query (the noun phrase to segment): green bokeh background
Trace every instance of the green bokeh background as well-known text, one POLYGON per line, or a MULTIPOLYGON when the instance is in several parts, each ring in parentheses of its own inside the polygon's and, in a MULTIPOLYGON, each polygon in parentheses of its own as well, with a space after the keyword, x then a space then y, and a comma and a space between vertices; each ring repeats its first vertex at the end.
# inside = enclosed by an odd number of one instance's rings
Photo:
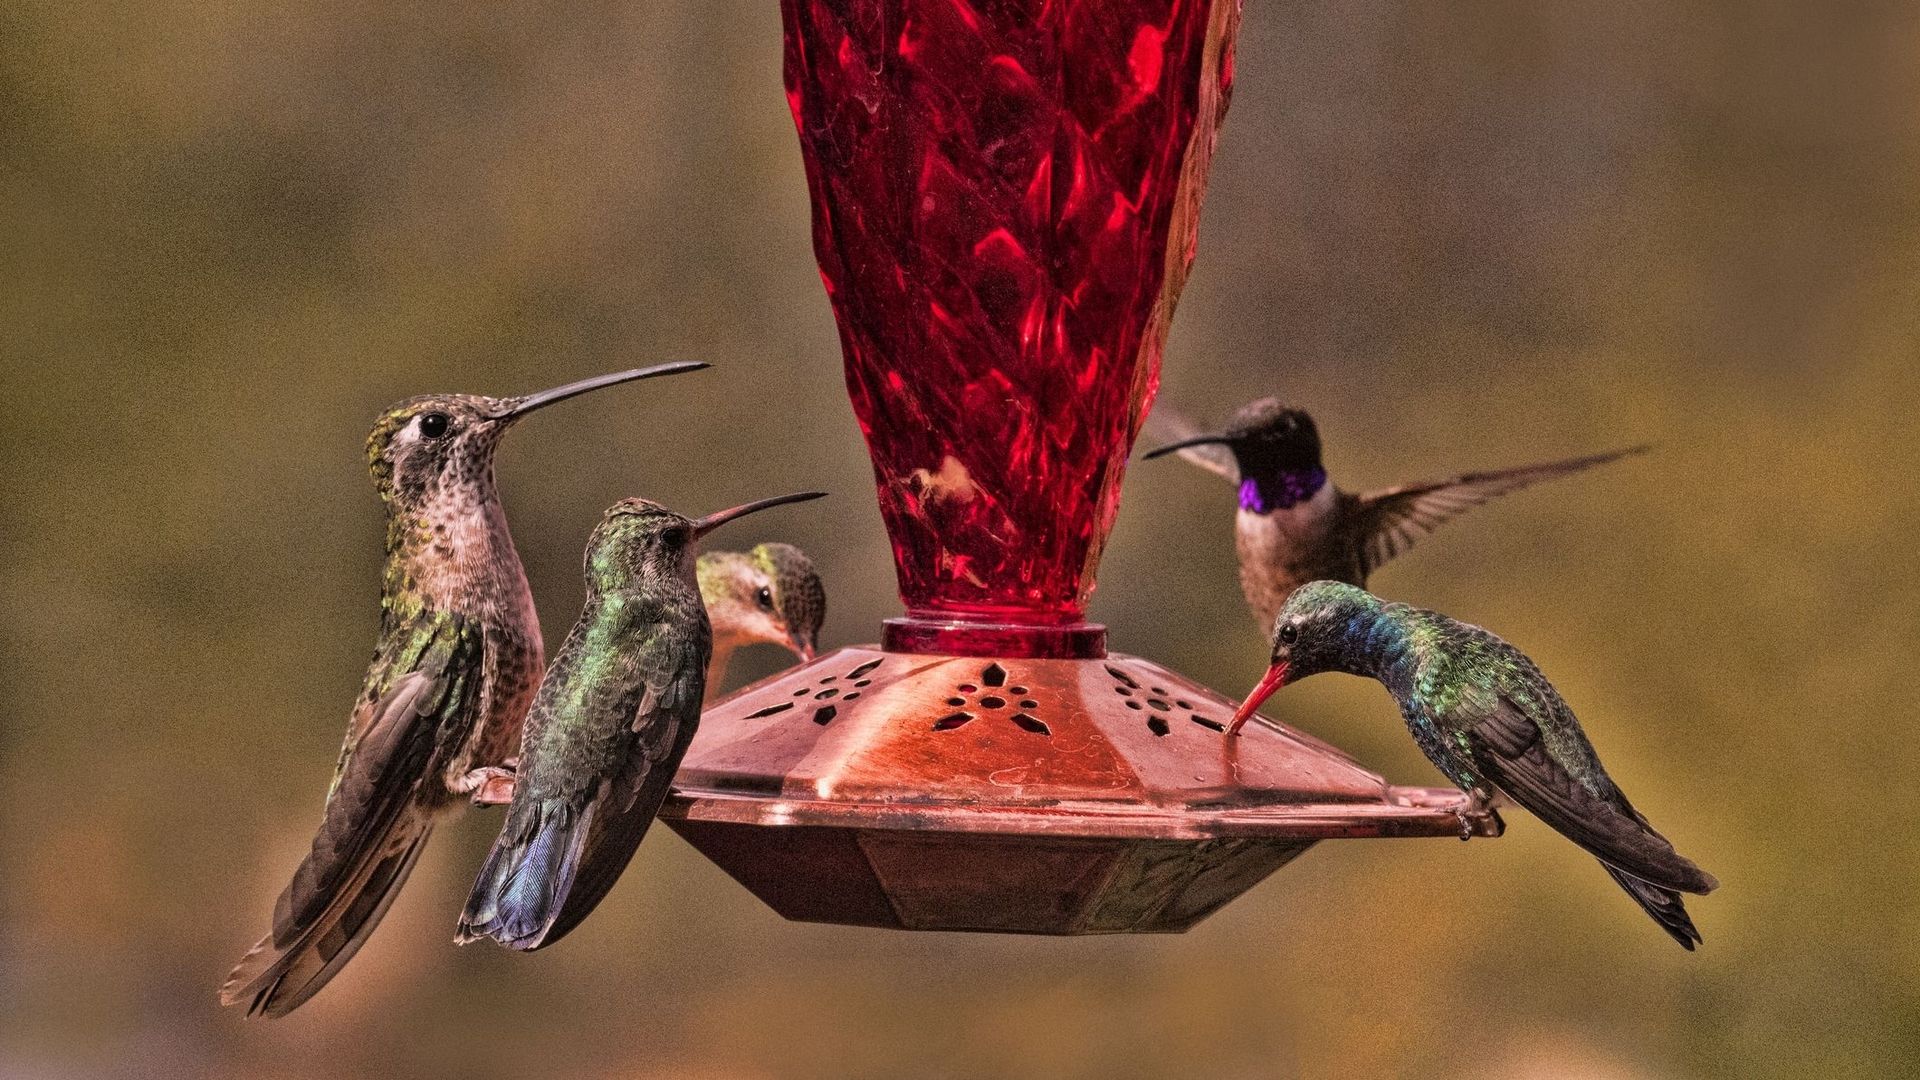
MULTIPOLYGON (((836 337, 811 256, 803 178, 781 87, 775 3, 389 5, 12 0, 0 9, 0 580, 7 692, 0 713, 0 1076, 1178 1077, 1890 1077, 1920 1069, 1920 958, 1912 660, 1920 618, 1910 546, 1920 520, 1920 20, 1909 5, 1721 1, 1563 5, 1402 0, 1249 5, 1196 268, 1170 340, 1162 399, 1206 418, 1275 391, 1318 414, 1336 477, 1352 488, 1654 440, 1658 453, 1476 511, 1378 576, 1379 590, 1491 626, 1528 649, 1563 689, 1638 805, 1726 885, 1694 906, 1706 947, 1678 951, 1579 853, 1518 813, 1503 840, 1329 842, 1186 936, 1063 940, 879 932, 784 923, 662 829, 586 928, 537 957, 450 945, 452 920, 495 819, 444 829, 379 933, 339 980, 289 1021, 252 1023, 213 1003, 216 984, 258 932, 310 829, 372 632, 380 531, 359 448, 381 405, 429 389, 513 393, 628 364, 702 357, 717 371, 598 395, 530 422, 503 452, 500 482, 552 640, 578 608, 580 543, 605 504, 641 492, 694 512, 806 485, 835 491, 833 503, 761 519, 730 539, 788 538, 813 551, 831 588, 830 645, 869 640, 896 605, 867 464, 841 386, 836 337)), ((1232 576, 1227 492, 1179 463, 1134 470, 1094 603, 1118 645, 1236 693, 1264 660, 1232 576)), ((1401 782, 1436 782, 1377 687, 1331 676, 1286 691, 1273 709, 1401 782)))

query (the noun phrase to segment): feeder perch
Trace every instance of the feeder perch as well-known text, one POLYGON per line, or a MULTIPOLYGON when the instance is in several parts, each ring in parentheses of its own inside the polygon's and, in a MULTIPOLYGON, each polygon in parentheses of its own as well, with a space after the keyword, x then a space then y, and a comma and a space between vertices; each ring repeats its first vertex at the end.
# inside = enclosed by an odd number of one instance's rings
POLYGON ((783 0, 786 87, 806 164, 818 261, 840 331, 849 393, 871 455, 906 615, 885 623, 881 645, 843 649, 741 690, 707 710, 662 819, 786 918, 881 927, 1064 934, 1183 931, 1323 838, 1497 835, 1500 822, 1453 790, 1395 787, 1330 746, 1275 724, 1223 735, 1234 701, 1149 661, 1106 651, 1105 628, 1083 620, 1129 452, 1156 389, 1165 334, 1191 261, 1209 160, 1231 87, 1238 0, 783 0))

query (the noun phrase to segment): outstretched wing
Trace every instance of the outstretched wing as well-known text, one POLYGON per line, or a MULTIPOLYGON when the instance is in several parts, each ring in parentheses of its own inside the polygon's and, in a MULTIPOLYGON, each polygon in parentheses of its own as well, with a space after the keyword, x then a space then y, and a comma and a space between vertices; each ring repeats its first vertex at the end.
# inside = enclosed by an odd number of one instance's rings
POLYGON ((248 1003, 251 1011, 281 1016, 311 997, 351 958, 378 922, 409 873, 432 827, 432 818, 415 804, 422 784, 438 782, 437 753, 443 739, 469 729, 477 702, 481 652, 480 634, 454 614, 429 612, 390 630, 376 655, 346 740, 325 809, 310 850, 276 903, 272 930, 235 968, 221 992, 223 1004, 248 1003))
POLYGON ((1467 731, 1468 748, 1485 781, 1610 867, 1651 885, 1682 892, 1705 893, 1717 886, 1713 878, 1684 857, 1639 814, 1603 773, 1593 788, 1580 782, 1551 749, 1539 725, 1509 698, 1502 696, 1490 713, 1467 731))
POLYGON ((698 726, 711 639, 703 619, 697 627, 674 627, 658 622, 636 653, 641 692, 630 724, 623 733, 619 771, 607 782, 587 813, 586 834, 571 886, 554 921, 540 941, 541 948, 559 940, 582 922, 608 893, 633 856, 669 792, 672 780, 698 726))
MULTIPOLYGON (((1205 430, 1188 417, 1157 402, 1147 418, 1143 432, 1156 445, 1167 444, 1201 435, 1205 430)), ((1183 448, 1176 452, 1177 456, 1192 464, 1236 484, 1239 480, 1238 467, 1231 451, 1223 444, 1214 443, 1183 448)))
POLYGON ((1357 495, 1356 532, 1363 577, 1408 549, 1418 540, 1462 512, 1541 481, 1571 474, 1648 450, 1644 445, 1606 453, 1499 471, 1470 473, 1430 482, 1410 484, 1357 495))

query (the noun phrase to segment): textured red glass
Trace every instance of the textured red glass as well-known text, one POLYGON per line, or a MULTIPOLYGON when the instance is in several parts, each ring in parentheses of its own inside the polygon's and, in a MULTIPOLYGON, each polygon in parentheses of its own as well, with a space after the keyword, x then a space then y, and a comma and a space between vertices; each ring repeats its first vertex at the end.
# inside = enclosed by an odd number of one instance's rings
POLYGON ((1165 331, 1192 258, 1199 205, 1218 123, 1226 108, 1238 0, 784 0, 787 85, 813 200, 815 249, 840 330, 850 396, 869 446, 909 621, 921 624, 917 647, 993 652, 1023 628, 1064 627, 1081 621, 1135 434, 1156 389, 1165 331))
POLYGON ((1133 439, 1155 388, 1165 332, 1190 262, 1205 174, 1228 87, 1239 0, 784 0, 787 82, 813 196, 816 252, 841 331, 851 396, 871 450, 908 616, 888 622, 883 650, 849 646, 746 688, 706 708, 661 819, 787 918, 904 929, 1065 934, 1176 932, 1191 926, 1319 841, 1330 837, 1498 835, 1500 820, 1458 791, 1396 788, 1332 748, 1275 724, 1223 735, 1236 701, 1148 661, 1104 652, 1104 629, 1080 621, 1133 439))

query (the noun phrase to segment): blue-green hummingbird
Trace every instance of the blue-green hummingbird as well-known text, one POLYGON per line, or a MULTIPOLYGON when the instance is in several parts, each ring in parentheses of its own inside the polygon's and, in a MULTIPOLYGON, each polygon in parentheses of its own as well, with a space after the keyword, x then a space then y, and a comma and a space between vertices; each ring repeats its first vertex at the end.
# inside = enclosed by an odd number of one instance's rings
POLYGON ((1681 893, 1705 894, 1718 886, 1715 879, 1676 851, 1630 803, 1605 770, 1571 709, 1533 662, 1512 645, 1484 629, 1401 603, 1388 603, 1351 584, 1322 580, 1303 585, 1287 598, 1274 623, 1270 668, 1234 715, 1228 730, 1233 735, 1279 687, 1320 672, 1335 671, 1376 679, 1393 695, 1417 744, 1440 771, 1484 809, 1495 796, 1506 796, 1597 858, 1613 878, 1676 941, 1691 951, 1701 939, 1682 902, 1681 893))
POLYGON ((521 398, 439 395, 412 398, 387 409, 377 420, 366 443, 370 471, 386 510, 386 550, 378 639, 350 720, 313 846, 276 902, 271 930, 236 966, 219 992, 223 1005, 245 1004, 250 1014, 280 1017, 312 997, 349 961, 378 923, 409 874, 436 823, 460 811, 471 793, 499 771, 516 742, 542 666, 542 642, 533 600, 495 486, 493 460, 501 439, 517 422, 541 408, 603 387, 705 368, 705 363, 674 363, 593 377, 521 398))
POLYGON ((1571 474, 1646 450, 1645 446, 1505 470, 1471 473, 1355 494, 1338 489, 1323 464, 1321 439, 1311 415, 1267 397, 1240 408, 1220 432, 1203 433, 1177 414, 1157 407, 1150 422, 1174 440, 1143 455, 1149 459, 1172 453, 1238 484, 1236 545, 1243 596, 1264 631, 1271 626, 1283 602, 1296 587, 1313 579, 1332 579, 1364 587, 1370 574, 1452 517, 1490 500, 1547 479, 1571 474))
POLYGON ((589 538, 584 563, 587 596, 582 612, 552 662, 528 713, 507 817, 459 919, 456 941, 464 944, 487 936, 510 948, 530 951, 555 943, 587 917, 625 869, 669 791, 671 780, 698 726, 711 650, 711 632, 696 579, 695 546, 699 539, 730 520, 770 507, 823 497, 818 491, 759 500, 693 521, 645 499, 627 499, 610 508, 589 538))

